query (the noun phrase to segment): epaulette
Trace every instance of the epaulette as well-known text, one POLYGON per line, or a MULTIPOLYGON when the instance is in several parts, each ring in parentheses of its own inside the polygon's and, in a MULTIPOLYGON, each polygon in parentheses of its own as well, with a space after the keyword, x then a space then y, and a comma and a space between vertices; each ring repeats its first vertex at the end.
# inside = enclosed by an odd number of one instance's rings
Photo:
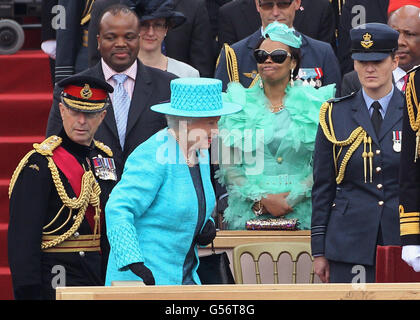
POLYGON ((10 199, 13 188, 20 173, 27 164, 29 159, 31 155, 37 152, 45 156, 53 156, 53 150, 62 143, 62 138, 55 136, 51 136, 39 144, 33 144, 34 149, 27 153, 22 159, 14 171, 10 181, 8 194, 10 199))
POLYGON ((37 152, 45 156, 51 156, 53 155, 53 151, 61 144, 62 140, 62 138, 54 135, 49 137, 39 144, 34 142, 33 146, 36 152, 37 152))
POLYGON ((357 92, 353 92, 348 95, 347 95, 340 97, 332 98, 327 101, 329 103, 334 103, 342 101, 347 99, 355 95, 356 93, 357 92))
POLYGON ((418 66, 415 66, 411 69, 408 71, 407 70, 407 74, 414 72, 420 69, 420 65, 416 65, 418 66))
POLYGON ((105 153, 110 157, 113 157, 113 153, 110 147, 109 147, 103 143, 99 141, 95 140, 94 139, 94 143, 96 147, 105 153))

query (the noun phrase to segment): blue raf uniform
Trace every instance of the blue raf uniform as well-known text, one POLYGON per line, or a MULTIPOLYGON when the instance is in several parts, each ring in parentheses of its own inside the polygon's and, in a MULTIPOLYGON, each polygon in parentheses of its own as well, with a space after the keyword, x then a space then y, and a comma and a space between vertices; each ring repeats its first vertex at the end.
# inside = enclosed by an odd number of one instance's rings
MULTIPOLYGON (((257 82, 257 64, 255 59, 253 53, 262 37, 260 28, 253 34, 234 44, 230 47, 225 45, 222 49, 218 59, 215 74, 215 78, 222 80, 223 84, 223 90, 226 90, 227 84, 232 81, 238 81, 245 87, 249 87, 257 82)), ((330 44, 313 39, 297 32, 296 34, 302 36, 302 46, 300 47, 301 57, 300 69, 297 77, 315 87, 336 83, 338 93, 341 80, 341 75, 338 61, 330 44)))
MULTIPOLYGON (((312 192, 312 215, 311 238, 313 256, 323 256, 328 260, 330 271, 330 282, 352 282, 358 271, 352 268, 356 265, 364 266, 366 273, 366 282, 375 282, 376 245, 400 245, 398 213, 398 187, 403 107, 404 99, 400 91, 393 86, 391 91, 377 101, 382 105, 381 115, 383 119, 377 134, 371 118, 374 100, 367 95, 363 88, 348 96, 331 100, 323 105, 320 112, 320 123, 316 139, 314 154, 314 184, 312 192)), ((351 33, 352 41, 353 59, 364 61, 378 61, 388 57, 398 46, 398 32, 383 24, 366 24, 365 29, 353 29, 351 33)))
POLYGON ((81 0, 77 1, 65 0, 59 0, 57 3, 65 8, 65 27, 57 29, 56 36, 57 46, 55 68, 55 79, 56 83, 74 74, 81 72, 88 68, 88 29, 92 7, 94 0, 81 0))

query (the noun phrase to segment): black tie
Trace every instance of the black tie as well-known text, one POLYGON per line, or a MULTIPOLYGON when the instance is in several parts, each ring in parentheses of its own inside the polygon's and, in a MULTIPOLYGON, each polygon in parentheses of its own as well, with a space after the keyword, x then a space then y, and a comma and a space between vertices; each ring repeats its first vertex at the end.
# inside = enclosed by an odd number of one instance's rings
POLYGON ((373 110, 371 118, 372 123, 376 133, 377 136, 379 133, 382 122, 382 116, 380 112, 381 106, 379 102, 378 101, 374 101, 376 102, 373 102, 371 106, 372 106, 374 110, 373 110))

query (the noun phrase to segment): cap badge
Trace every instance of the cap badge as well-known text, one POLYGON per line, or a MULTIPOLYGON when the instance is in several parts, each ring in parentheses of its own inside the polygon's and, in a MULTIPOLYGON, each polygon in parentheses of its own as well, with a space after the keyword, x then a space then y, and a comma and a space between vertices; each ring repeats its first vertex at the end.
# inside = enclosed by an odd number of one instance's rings
POLYGON ((91 98, 93 94, 90 88, 89 84, 85 84, 83 88, 80 92, 81 97, 85 99, 89 99, 91 98))
POLYGON ((362 39, 361 44, 365 49, 369 49, 374 43, 371 39, 372 38, 371 34, 367 33, 366 32, 363 36, 363 41, 362 39))

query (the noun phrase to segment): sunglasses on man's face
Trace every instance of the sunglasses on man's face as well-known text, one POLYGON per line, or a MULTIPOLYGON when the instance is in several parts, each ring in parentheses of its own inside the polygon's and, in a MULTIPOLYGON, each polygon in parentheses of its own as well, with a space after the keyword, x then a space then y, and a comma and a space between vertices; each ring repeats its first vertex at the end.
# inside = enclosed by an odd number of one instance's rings
POLYGON ((273 9, 275 5, 280 9, 285 9, 289 8, 293 1, 293 0, 284 1, 284 0, 282 1, 259 1, 259 6, 264 10, 269 10, 273 9))
POLYGON ((262 49, 258 49, 254 51, 254 56, 258 64, 262 64, 263 63, 270 57, 273 62, 276 63, 280 64, 284 62, 285 61, 287 57, 291 57, 291 54, 285 50, 281 49, 277 49, 272 51, 273 52, 268 52, 262 49))

